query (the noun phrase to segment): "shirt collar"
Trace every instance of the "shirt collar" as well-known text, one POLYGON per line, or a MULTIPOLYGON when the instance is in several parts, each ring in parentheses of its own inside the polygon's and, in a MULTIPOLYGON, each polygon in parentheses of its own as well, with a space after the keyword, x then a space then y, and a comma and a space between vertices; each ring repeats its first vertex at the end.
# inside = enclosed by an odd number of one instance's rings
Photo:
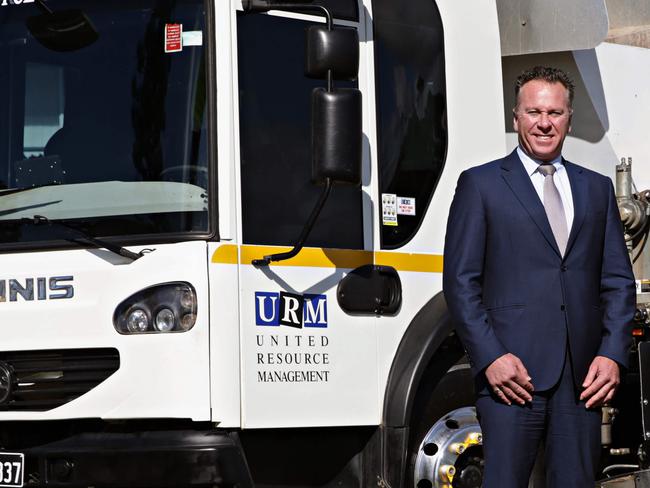
MULTIPOLYGON (((523 164, 528 175, 531 176, 536 172, 541 162, 532 158, 523 150, 521 146, 517 146, 517 153, 520 159, 523 164)), ((556 170, 560 170, 564 167, 561 155, 559 155, 550 162, 555 166, 556 170)))

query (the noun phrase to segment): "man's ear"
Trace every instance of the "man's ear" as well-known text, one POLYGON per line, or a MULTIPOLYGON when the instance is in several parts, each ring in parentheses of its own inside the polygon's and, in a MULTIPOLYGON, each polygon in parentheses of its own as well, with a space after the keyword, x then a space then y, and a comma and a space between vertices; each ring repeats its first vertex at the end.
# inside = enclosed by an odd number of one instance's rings
POLYGON ((513 128, 515 132, 518 132, 518 118, 516 110, 516 108, 513 108, 512 112, 513 114, 513 128))

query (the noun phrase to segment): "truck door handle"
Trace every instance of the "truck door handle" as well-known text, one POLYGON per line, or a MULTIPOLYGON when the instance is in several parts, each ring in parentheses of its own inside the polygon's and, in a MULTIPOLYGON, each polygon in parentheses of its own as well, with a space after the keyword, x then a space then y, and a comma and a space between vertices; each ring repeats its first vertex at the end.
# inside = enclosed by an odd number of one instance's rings
POLYGON ((402 290, 401 283, 398 273, 393 267, 376 265, 364 265, 353 270, 340 281, 337 290, 337 300, 341 309, 350 314, 362 314, 393 315, 397 313, 401 305, 402 299, 402 290))

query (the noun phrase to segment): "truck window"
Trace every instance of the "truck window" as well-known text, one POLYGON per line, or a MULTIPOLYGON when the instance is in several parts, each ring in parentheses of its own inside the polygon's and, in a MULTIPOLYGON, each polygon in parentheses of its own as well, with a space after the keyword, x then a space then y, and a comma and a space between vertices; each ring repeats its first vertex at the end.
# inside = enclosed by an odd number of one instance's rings
MULTIPOLYGON (((324 86, 324 81, 307 79, 304 75, 304 29, 309 23, 297 20, 267 15, 239 15, 238 22, 239 95, 243 241, 248 244, 291 245, 296 241, 322 189, 311 182, 311 93, 314 87, 324 86)), ((307 242, 308 246, 359 249, 363 247, 361 192, 359 188, 335 186, 307 242)), ((351 83, 336 82, 338 87, 355 86, 351 83)))
POLYGON ((426 212, 445 162, 447 141, 445 67, 442 22, 435 2, 428 0, 410 0, 407 9, 398 2, 386 0, 373 0, 375 72, 377 111, 378 154, 380 195, 389 194, 415 199, 415 215, 398 215, 398 226, 381 225, 381 246, 387 249, 397 248, 407 243, 416 233, 426 212))
POLYGON ((63 71, 62 67, 38 63, 27 63, 25 69, 25 104, 23 144, 23 153, 26 158, 43 156, 46 144, 57 131, 63 128, 64 114, 64 85, 63 71), (45 85, 42 80, 49 80, 45 85))
POLYGON ((44 40, 32 22, 44 16, 37 3, 10 4, 0 9, 0 243, 24 243, 62 239, 60 228, 50 226, 34 229, 20 219, 41 215, 51 220, 64 220, 96 236, 125 236, 208 232, 208 173, 206 79, 207 68, 205 11, 204 0, 128 0, 110 3, 96 0, 59 0, 47 4, 53 11, 81 11, 97 39, 87 44, 73 36, 63 50, 57 43, 63 39, 44 40), (170 25, 181 25, 183 45, 177 52, 165 52, 166 33, 170 25))

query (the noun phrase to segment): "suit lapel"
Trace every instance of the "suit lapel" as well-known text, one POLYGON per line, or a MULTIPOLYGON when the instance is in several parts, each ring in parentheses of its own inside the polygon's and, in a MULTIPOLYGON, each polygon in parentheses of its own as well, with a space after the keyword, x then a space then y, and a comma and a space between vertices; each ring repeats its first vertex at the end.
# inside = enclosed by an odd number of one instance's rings
POLYGON ((561 254, 558 247, 551 229, 544 207, 528 175, 515 150, 510 155, 503 159, 501 166, 502 170, 502 176, 515 195, 539 229, 546 240, 561 259, 561 254))
POLYGON ((567 171, 571 188, 572 199, 574 206, 574 216, 572 226, 570 231, 565 256, 569 253, 583 224, 586 211, 587 195, 587 182, 582 168, 564 160, 565 167, 567 171))

